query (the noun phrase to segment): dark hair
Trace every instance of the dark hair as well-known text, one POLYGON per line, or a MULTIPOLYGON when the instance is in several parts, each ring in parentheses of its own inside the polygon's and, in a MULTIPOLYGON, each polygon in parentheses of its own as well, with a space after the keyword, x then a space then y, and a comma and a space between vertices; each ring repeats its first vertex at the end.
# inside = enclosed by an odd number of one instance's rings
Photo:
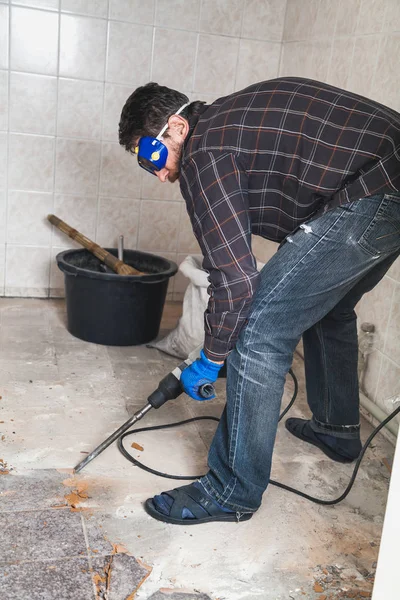
MULTIPOLYGON (((170 117, 184 104, 189 102, 188 97, 182 93, 165 86, 161 86, 156 83, 151 82, 136 89, 127 100, 122 110, 119 126, 119 143, 129 152, 134 152, 134 142, 139 138, 145 136, 157 136, 170 117)), ((189 104, 180 114, 190 121, 190 118, 199 112, 199 108, 205 103, 197 101, 189 104)), ((168 138, 168 131, 164 135, 168 138)))

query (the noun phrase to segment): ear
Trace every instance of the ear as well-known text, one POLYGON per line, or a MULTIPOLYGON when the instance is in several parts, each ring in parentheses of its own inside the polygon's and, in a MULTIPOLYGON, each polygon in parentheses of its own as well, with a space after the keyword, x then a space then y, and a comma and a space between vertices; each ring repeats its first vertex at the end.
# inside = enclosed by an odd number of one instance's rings
POLYGON ((189 130, 189 124, 187 120, 183 117, 179 115, 172 115, 168 120, 169 131, 168 132, 171 137, 175 138, 180 141, 184 141, 188 134, 189 130))

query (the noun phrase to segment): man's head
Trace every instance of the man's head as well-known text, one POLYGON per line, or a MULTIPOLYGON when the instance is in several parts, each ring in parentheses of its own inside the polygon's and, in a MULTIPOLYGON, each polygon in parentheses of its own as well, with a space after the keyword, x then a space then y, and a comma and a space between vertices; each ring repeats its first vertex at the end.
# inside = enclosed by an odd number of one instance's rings
POLYGON ((128 152, 135 153, 141 138, 149 137, 156 138, 167 124, 167 129, 162 133, 161 142, 166 146, 168 153, 165 167, 154 172, 161 181, 175 181, 179 177, 180 163, 184 141, 189 131, 189 123, 188 118, 192 112, 187 96, 175 90, 153 83, 148 83, 147 85, 137 88, 128 99, 123 108, 119 125, 119 142, 128 152), (185 104, 189 104, 180 113, 176 114, 185 104))

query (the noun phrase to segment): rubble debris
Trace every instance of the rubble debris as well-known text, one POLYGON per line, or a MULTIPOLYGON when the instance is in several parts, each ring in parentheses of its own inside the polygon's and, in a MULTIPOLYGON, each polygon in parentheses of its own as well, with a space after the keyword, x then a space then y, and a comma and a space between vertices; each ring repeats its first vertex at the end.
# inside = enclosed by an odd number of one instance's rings
POLYGON ((65 486, 73 488, 70 493, 65 495, 66 505, 70 507, 72 512, 78 512, 84 510, 84 508, 78 505, 83 502, 89 498, 89 495, 87 490, 88 486, 88 482, 73 477, 62 482, 65 486))
POLYGON ((0 459, 0 475, 8 475, 10 472, 10 468, 9 468, 7 463, 1 458, 0 459))
POLYGON ((327 565, 323 567, 319 564, 314 571, 314 581, 313 588, 314 592, 319 593, 324 592, 317 600, 364 600, 372 597, 372 592, 374 580, 376 563, 371 566, 371 571, 352 569, 346 569, 336 565, 327 565))
POLYGON ((110 555, 93 559, 93 565, 92 576, 96 591, 96 600, 108 600, 109 596, 116 593, 120 594, 127 600, 134 600, 138 590, 151 573, 152 568, 146 565, 128 553, 125 547, 119 544, 112 544, 114 552, 110 555), (131 592, 133 584, 136 588, 131 592))
POLYGON ((144 450, 143 446, 142 446, 139 444, 135 442, 134 441, 131 445, 131 447, 137 450, 142 451, 144 450))

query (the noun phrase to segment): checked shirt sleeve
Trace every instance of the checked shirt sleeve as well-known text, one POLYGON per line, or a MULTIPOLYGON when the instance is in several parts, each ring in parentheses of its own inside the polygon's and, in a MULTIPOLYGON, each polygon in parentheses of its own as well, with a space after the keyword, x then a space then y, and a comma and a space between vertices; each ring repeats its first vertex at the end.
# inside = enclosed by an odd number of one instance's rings
POLYGON ((185 161, 181 173, 181 189, 184 196, 194 232, 204 255, 203 268, 209 272, 209 301, 205 316, 205 337, 204 352, 210 360, 223 361, 234 346, 248 314, 252 297, 258 285, 259 277, 254 256, 251 249, 251 226, 247 201, 247 177, 233 154, 216 154, 209 152, 201 152, 185 161))

